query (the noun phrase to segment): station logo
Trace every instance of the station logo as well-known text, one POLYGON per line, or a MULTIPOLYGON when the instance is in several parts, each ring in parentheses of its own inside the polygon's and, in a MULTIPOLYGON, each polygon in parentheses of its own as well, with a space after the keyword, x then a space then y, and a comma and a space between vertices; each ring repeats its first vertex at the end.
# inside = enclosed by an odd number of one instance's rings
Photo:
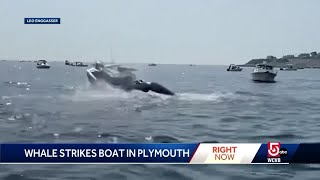
POLYGON ((287 156, 288 152, 286 148, 281 148, 280 142, 274 143, 268 142, 267 161, 269 163, 281 163, 281 157, 287 156))

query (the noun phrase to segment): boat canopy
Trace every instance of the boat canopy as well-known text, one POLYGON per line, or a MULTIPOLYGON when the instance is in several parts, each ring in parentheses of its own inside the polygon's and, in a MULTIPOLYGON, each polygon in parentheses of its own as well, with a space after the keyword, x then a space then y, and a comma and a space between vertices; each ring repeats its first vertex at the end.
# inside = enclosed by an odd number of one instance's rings
POLYGON ((230 64, 229 67, 229 69, 237 69, 241 67, 234 65, 236 64, 230 64))

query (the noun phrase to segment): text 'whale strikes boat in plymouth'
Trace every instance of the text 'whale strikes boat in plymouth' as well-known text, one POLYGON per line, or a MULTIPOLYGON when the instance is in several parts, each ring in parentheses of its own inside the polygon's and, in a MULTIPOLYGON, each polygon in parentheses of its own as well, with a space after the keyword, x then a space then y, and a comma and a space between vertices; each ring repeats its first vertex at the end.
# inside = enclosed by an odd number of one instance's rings
POLYGON ((161 94, 170 95, 174 95, 174 93, 168 89, 161 85, 155 82, 146 82, 142 80, 136 80, 135 74, 131 72, 136 70, 132 68, 120 67, 122 66, 114 64, 108 65, 104 65, 100 62, 96 62, 94 66, 96 66, 89 69, 87 69, 87 76, 89 81, 92 85, 96 85, 99 82, 104 82, 109 84, 117 88, 119 88, 125 90, 125 91, 138 90, 145 92, 152 91, 161 94))

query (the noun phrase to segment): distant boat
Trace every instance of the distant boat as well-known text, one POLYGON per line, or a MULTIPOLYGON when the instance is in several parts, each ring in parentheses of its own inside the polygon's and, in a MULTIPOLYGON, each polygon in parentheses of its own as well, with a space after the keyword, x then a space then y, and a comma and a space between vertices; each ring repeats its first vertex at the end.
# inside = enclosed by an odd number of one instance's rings
POLYGON ((49 69, 50 67, 50 66, 47 62, 46 60, 38 60, 37 62, 37 66, 35 66, 39 69, 49 69))
POLYGON ((253 81, 266 82, 274 82, 274 80, 277 74, 276 70, 275 72, 273 66, 262 63, 264 64, 257 64, 255 68, 254 68, 252 73, 251 73, 253 81))
POLYGON ((76 63, 72 63, 69 65, 73 66, 86 67, 89 65, 84 64, 81 62, 74 62, 76 63))
POLYGON ((243 68, 240 67, 235 65, 236 64, 230 64, 227 70, 228 71, 242 71, 243 68))
POLYGON ((70 63, 67 59, 65 62, 65 65, 70 65, 70 63))
POLYGON ((152 63, 147 66, 157 66, 157 64, 153 63, 152 63))
POLYGON ((280 70, 287 71, 297 71, 298 68, 294 67, 293 66, 292 64, 288 64, 285 68, 280 68, 280 70))

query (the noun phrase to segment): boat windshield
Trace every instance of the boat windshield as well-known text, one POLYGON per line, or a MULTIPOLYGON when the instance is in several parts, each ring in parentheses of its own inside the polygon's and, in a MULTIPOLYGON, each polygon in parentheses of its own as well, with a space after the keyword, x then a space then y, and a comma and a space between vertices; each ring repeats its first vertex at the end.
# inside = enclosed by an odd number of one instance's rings
POLYGON ((272 66, 264 65, 257 65, 257 68, 262 69, 272 70, 274 68, 272 66))
POLYGON ((272 70, 274 68, 271 66, 266 66, 267 71, 268 70, 272 70))
POLYGON ((235 64, 231 64, 229 67, 229 69, 237 69, 238 68, 235 64))

